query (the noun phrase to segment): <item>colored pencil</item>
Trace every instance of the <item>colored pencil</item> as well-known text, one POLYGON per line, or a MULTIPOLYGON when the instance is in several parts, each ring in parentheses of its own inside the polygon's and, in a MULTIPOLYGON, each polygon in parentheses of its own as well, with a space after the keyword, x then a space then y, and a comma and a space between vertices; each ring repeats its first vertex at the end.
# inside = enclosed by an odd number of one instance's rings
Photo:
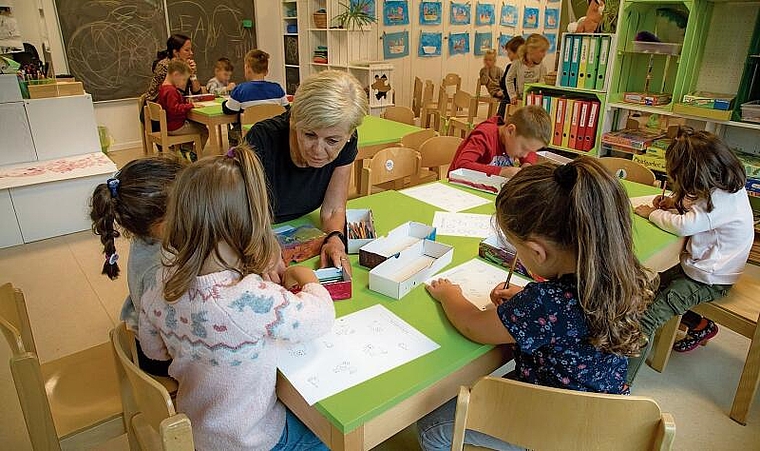
POLYGON ((515 255, 506 279, 504 289, 509 289, 510 287, 510 282, 515 268, 518 260, 518 256, 516 252, 515 255))

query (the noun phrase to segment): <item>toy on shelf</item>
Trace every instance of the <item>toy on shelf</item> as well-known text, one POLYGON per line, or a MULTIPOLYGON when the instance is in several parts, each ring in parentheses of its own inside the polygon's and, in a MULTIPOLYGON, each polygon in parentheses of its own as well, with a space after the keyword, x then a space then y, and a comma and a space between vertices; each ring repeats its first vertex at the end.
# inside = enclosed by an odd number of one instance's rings
POLYGON ((595 32, 602 22, 604 9, 605 9, 605 0, 589 0, 588 9, 587 7, 586 15, 579 18, 576 22, 572 22, 568 24, 567 31, 571 33, 591 33, 595 32))

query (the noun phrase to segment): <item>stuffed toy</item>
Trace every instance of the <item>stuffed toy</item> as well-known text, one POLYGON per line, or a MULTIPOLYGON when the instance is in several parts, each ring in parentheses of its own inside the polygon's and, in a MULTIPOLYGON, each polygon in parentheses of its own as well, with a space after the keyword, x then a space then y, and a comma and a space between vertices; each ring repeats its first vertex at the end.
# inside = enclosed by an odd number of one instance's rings
POLYGON ((572 33, 594 33, 599 26, 602 20, 602 15, 604 10, 605 4, 604 0, 589 0, 589 4, 587 10, 586 15, 580 18, 576 22, 568 23, 568 31, 572 33))

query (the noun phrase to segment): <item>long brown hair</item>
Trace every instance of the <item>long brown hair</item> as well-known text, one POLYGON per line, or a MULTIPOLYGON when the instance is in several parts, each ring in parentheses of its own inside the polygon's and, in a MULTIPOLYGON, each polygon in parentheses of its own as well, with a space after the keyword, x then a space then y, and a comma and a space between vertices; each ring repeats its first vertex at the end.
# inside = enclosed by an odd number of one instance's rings
POLYGON ((589 343, 602 351, 625 355, 636 355, 646 339, 640 330, 639 319, 653 295, 647 272, 634 255, 631 209, 629 199, 620 183, 592 158, 580 157, 564 166, 545 164, 525 167, 503 187, 496 200, 496 219, 501 230, 525 241, 537 236, 551 241, 561 248, 572 250, 577 257, 576 269, 579 302, 585 314, 590 333, 589 343))
POLYGON ((746 173, 744 167, 736 156, 720 138, 711 133, 704 131, 695 131, 689 127, 680 127, 677 135, 666 151, 666 168, 676 206, 681 212, 685 211, 684 200, 691 202, 701 199, 707 200, 707 210, 712 212, 713 206, 711 195, 713 190, 718 189, 733 193, 737 192, 745 186, 746 180, 746 173))
POLYGON ((266 177, 258 157, 247 147, 239 146, 230 150, 227 155, 204 158, 189 166, 178 179, 168 206, 163 245, 169 256, 165 264, 170 270, 164 286, 164 294, 167 301, 175 301, 187 292, 194 280, 200 273, 205 261, 212 256, 227 269, 237 271, 243 276, 253 273, 263 273, 268 269, 274 256, 280 251, 271 226, 271 214, 268 199, 266 177), (233 249, 239 262, 225 262, 219 253, 218 246, 222 241, 233 249))
POLYGON ((175 160, 159 157, 134 160, 127 164, 118 172, 104 183, 97 185, 93 193, 90 204, 90 215, 93 233, 99 236, 104 247, 105 261, 101 272, 112 279, 117 278, 120 271, 117 261, 115 239, 120 236, 117 224, 130 235, 144 239, 150 238, 151 227, 164 217, 170 187, 183 166, 175 160))

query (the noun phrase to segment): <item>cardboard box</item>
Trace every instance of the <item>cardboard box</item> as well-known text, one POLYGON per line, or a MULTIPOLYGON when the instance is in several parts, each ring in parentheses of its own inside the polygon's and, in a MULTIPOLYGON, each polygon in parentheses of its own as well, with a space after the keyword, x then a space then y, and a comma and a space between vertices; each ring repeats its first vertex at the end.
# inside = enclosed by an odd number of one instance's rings
POLYGON ((624 92, 623 102, 629 103, 652 106, 664 105, 670 103, 672 95, 665 93, 654 93, 632 92, 624 92))
POLYGON ((377 238, 375 230, 373 215, 371 209, 348 209, 346 212, 346 218, 347 228, 346 233, 348 253, 351 254, 358 254, 360 248, 371 242, 377 238), (366 238, 354 238, 355 234, 351 231, 351 224, 363 223, 362 222, 369 225, 369 236, 366 238))
POLYGON ((31 99, 68 96, 83 95, 84 93, 82 82, 55 82, 57 83, 33 84, 28 85, 29 94, 31 99))
POLYGON ((424 239, 405 249, 398 254, 378 265, 369 272, 369 289, 399 300, 415 287, 434 275, 448 265, 452 260, 454 250, 452 246, 424 239))
POLYGON ((747 191, 748 195, 755 197, 760 197, 760 179, 747 178, 745 187, 747 191))
POLYGON ((743 165, 745 169, 748 178, 760 179, 760 157, 743 153, 736 152, 737 156, 743 165))
POLYGON ((389 232, 387 236, 378 238, 363 247, 359 250, 359 261, 360 265, 368 268, 374 268, 391 257, 397 256, 404 250, 423 240, 429 240, 434 241, 436 237, 436 231, 435 227, 420 223, 414 222, 407 222, 389 232))
MULTIPOLYGON (((321 285, 323 285, 330 294, 333 301, 348 299, 352 297, 352 280, 350 274, 343 268, 332 267, 319 269, 314 271, 321 285)), ((301 291, 301 286, 295 286, 289 290, 295 294, 301 291)))
POLYGON ((729 94, 715 93, 703 91, 697 91, 683 96, 683 104, 709 109, 722 110, 726 111, 731 109, 732 103, 735 97, 735 94, 729 94))
POLYGON ((281 248, 283 260, 286 265, 296 262, 300 262, 319 255, 326 235, 323 231, 311 225, 306 225, 295 227, 289 225, 285 225, 274 229, 276 236, 281 248))
POLYGON ((537 154, 539 158, 539 163, 549 162, 557 164, 562 165, 566 164, 572 161, 572 159, 554 153, 549 151, 538 151, 537 154))
POLYGON ((502 187, 509 179, 496 175, 491 175, 478 171, 462 168, 450 172, 448 178, 450 183, 459 185, 494 194, 498 194, 502 187))
POLYGON ((666 162, 664 158, 656 155, 652 155, 648 153, 647 154, 633 155, 632 161, 639 163, 653 171, 664 173, 666 172, 666 162))
MULTIPOLYGON (((493 235, 480 242, 478 250, 478 255, 485 260, 504 267, 508 269, 512 266, 516 253, 516 249, 509 243, 504 241, 497 236, 493 235)), ((518 258, 514 271, 519 274, 537 281, 545 281, 542 277, 534 274, 526 268, 518 258)))
POLYGON ((722 120, 730 120, 733 113, 733 110, 723 110, 716 108, 715 109, 692 104, 680 103, 675 103, 672 110, 676 113, 700 117, 705 119, 722 120))

